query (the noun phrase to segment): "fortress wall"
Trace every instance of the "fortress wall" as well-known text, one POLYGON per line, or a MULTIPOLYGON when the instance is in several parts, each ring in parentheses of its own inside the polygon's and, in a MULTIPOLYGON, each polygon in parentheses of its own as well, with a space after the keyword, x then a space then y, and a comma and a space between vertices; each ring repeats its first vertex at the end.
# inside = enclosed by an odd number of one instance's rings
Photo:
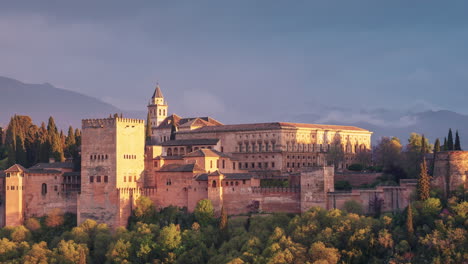
POLYGON ((35 216, 40 217, 46 215, 54 209, 58 208, 64 213, 68 212, 75 214, 77 213, 77 192, 66 194, 63 189, 63 178, 61 174, 50 174, 46 175, 42 174, 28 174, 25 178, 27 183, 25 187, 24 197, 25 205, 25 214, 26 218, 35 216), (46 184, 48 193, 42 194, 42 184, 46 184))
POLYGON ((258 201, 259 208, 257 210, 265 212, 279 212, 300 213, 300 193, 298 189, 288 188, 261 188, 237 186, 230 186, 228 187, 223 187, 223 204, 228 214, 244 214, 250 212, 249 206, 258 201))
POLYGON ((374 182, 378 177, 382 176, 382 173, 335 173, 334 178, 334 182, 341 181, 347 181, 354 187, 358 187, 364 184, 370 184, 374 182))
POLYGON ((437 153, 435 158, 434 165, 434 173, 432 181, 432 186, 442 189, 444 193, 447 197, 450 192, 455 190, 462 185, 464 188, 468 188, 468 183, 467 179, 468 171, 468 151, 443 151, 437 153))

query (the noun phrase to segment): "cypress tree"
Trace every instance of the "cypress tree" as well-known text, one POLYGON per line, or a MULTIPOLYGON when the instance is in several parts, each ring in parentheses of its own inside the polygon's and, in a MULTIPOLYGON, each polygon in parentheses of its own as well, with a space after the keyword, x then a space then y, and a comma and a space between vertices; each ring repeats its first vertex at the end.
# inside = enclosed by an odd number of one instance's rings
POLYGON ((447 145, 447 139, 448 138, 444 137, 444 144, 442 149, 443 151, 447 151, 448 150, 447 145))
POLYGON ((448 134, 447 145, 447 150, 450 151, 454 150, 454 145, 452 131, 450 127, 448 134))
POLYGON ((459 136, 458 131, 457 129, 455 139, 454 150, 458 150, 458 151, 462 150, 461 147, 460 139, 459 136))
POLYGON ((8 157, 8 161, 7 163, 8 167, 12 166, 12 165, 16 164, 16 150, 17 130, 16 123, 14 120, 15 116, 11 118, 6 133, 5 144, 7 149, 8 157))
POLYGON ((228 216, 226 211, 224 207, 225 206, 222 206, 221 211, 221 217, 219 227, 221 234, 224 240, 228 238, 228 216))
POLYGON ((145 135, 146 139, 147 140, 145 141, 149 143, 151 140, 151 128, 150 119, 150 115, 149 111, 147 115, 146 130, 145 135))
POLYGON ((49 157, 53 158, 57 161, 64 161, 64 156, 62 139, 55 124, 53 117, 50 117, 48 123, 47 129, 48 135, 48 141, 50 148, 49 153, 49 157))
POLYGON ((441 151, 440 141, 439 138, 437 138, 434 144, 434 154, 441 151))
POLYGON ((430 177, 427 171, 427 167, 425 158, 421 164, 421 170, 418 181, 418 194, 419 200, 423 201, 427 200, 430 196, 430 177))
POLYGON ((426 140, 424 135, 422 135, 421 140, 421 153, 423 157, 424 157, 424 156, 428 151, 427 152, 426 140))
POLYGON ((76 140, 74 131, 72 127, 73 126, 69 126, 68 133, 65 143, 66 147, 69 148, 72 146, 76 145, 76 140))
POLYGON ((80 146, 81 144, 81 130, 77 128, 75 130, 75 141, 77 146, 80 146))
POLYGON ((4 145, 3 144, 4 131, 2 127, 0 127, 0 147, 4 145))
POLYGON ((406 228, 408 233, 410 237, 414 234, 413 218, 412 207, 410 202, 407 209, 407 211, 406 228))
POLYGON ((172 123, 170 138, 170 140, 175 140, 176 138, 176 134, 177 130, 175 125, 173 124, 172 123))

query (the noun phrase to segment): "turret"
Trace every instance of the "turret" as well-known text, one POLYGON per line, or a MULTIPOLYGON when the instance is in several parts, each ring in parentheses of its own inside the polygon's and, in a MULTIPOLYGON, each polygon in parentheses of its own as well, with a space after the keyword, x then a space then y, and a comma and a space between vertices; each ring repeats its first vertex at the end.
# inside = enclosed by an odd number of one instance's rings
POLYGON ((167 103, 164 99, 164 97, 160 88, 159 84, 158 83, 148 106, 149 120, 149 124, 151 128, 151 137, 154 138, 154 133, 155 133, 154 129, 158 127, 162 121, 166 119, 168 112, 167 114, 168 107, 167 103))

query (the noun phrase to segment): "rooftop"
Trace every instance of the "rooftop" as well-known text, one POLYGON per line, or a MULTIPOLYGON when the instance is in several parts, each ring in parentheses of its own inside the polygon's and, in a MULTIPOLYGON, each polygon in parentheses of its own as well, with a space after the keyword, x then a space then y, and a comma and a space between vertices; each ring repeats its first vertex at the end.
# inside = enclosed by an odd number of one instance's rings
POLYGON ((165 165, 158 171, 161 172, 204 172, 204 170, 196 164, 168 164, 170 165, 165 165))
POLYGON ((278 130, 286 128, 306 128, 320 130, 343 130, 348 131, 371 132, 365 129, 353 126, 328 125, 316 124, 291 123, 285 122, 273 122, 271 123, 264 123, 242 124, 227 125, 211 126, 207 126, 203 127, 190 131, 182 131, 177 133, 198 133, 219 132, 242 131, 268 130, 278 130))
POLYGON ((184 146, 203 145, 216 145, 219 141, 219 139, 189 139, 185 140, 172 140, 161 143, 160 145, 165 146, 184 146))

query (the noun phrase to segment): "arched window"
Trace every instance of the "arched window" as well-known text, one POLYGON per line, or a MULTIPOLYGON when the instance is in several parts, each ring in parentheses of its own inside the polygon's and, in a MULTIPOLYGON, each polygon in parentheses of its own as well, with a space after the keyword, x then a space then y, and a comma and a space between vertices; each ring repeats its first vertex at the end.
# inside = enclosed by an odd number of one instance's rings
POLYGON ((44 183, 42 185, 41 191, 42 195, 46 195, 47 193, 47 185, 48 184, 44 183))
POLYGON ((178 155, 178 148, 174 148, 173 154, 176 156, 178 155))
POLYGON ((216 188, 216 182, 214 179, 212 182, 212 187, 215 188, 216 188))
POLYGON ((172 156, 172 150, 173 149, 169 148, 167 150, 167 156, 172 156))

